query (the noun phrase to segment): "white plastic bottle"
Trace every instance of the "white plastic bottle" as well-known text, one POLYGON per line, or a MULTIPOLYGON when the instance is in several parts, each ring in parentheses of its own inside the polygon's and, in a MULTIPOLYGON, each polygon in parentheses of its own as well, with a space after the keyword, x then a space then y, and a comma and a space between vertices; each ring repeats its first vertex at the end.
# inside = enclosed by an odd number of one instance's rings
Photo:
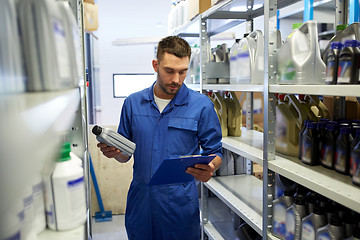
POLYGON ((273 203, 273 214, 272 233, 273 235, 281 239, 285 239, 286 227, 286 214, 287 214, 286 210, 293 204, 294 200, 294 193, 291 191, 284 190, 284 195, 279 198, 274 200, 273 203))
POLYGON ((31 239, 34 234, 33 230, 34 222, 34 200, 32 190, 32 185, 30 185, 25 187, 23 202, 24 216, 24 222, 23 222, 21 234, 22 234, 21 239, 27 239, 25 240, 31 239))
POLYGON ((240 39, 236 39, 235 43, 233 45, 230 50, 229 60, 230 74, 230 84, 237 84, 237 81, 236 81, 239 74, 239 70, 237 62, 237 56, 238 52, 239 44, 240 39))
POLYGON ((40 175, 36 175, 32 186, 34 205, 34 219, 33 224, 34 224, 33 228, 36 234, 38 234, 45 230, 46 226, 45 208, 44 199, 44 188, 41 176, 40 175))
POLYGON ((20 222, 18 217, 17 216, 16 211, 15 213, 13 208, 7 212, 6 213, 1 215, 0 220, 0 240, 21 240, 20 226, 20 222))
POLYGON ((304 240, 315 240, 316 238, 316 234, 318 229, 326 225, 327 225, 327 219, 326 215, 324 211, 319 205, 315 205, 314 210, 314 212, 303 218, 302 221, 301 239, 304 240))
POLYGON ((69 230, 80 226, 86 222, 86 205, 85 190, 83 168, 75 164, 71 160, 69 148, 64 146, 61 151, 61 155, 57 160, 54 170, 49 179, 45 182, 46 198, 47 224, 50 229, 61 231, 62 230, 69 230))

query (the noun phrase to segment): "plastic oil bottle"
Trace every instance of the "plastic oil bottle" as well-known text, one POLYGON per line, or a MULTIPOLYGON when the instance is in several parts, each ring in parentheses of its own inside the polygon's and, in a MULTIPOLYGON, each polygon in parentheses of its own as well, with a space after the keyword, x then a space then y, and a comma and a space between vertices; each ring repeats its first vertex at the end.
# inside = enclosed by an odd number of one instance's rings
POLYGON ((354 159, 356 159, 358 158, 357 155, 358 154, 356 150, 355 152, 356 145, 359 143, 360 139, 360 129, 356 129, 356 133, 355 137, 352 142, 350 148, 350 160, 349 167, 350 165, 349 172, 350 176, 352 176, 354 172, 353 163, 354 159))
POLYGON ((57 231, 68 230, 78 227, 85 223, 86 219, 86 206, 85 189, 83 168, 71 161, 69 143, 64 143, 59 157, 56 162, 55 168, 49 179, 45 179, 44 184, 45 184, 46 204, 47 220, 47 224, 49 228, 57 231))
POLYGON ((321 165, 325 167, 330 169, 334 169, 335 161, 336 145, 336 141, 337 137, 336 132, 337 123, 332 121, 329 121, 326 126, 327 134, 326 132, 325 142, 322 143, 322 146, 320 154, 320 161, 321 165))
POLYGON ((353 139, 351 135, 351 128, 345 126, 340 128, 340 133, 337 139, 336 144, 336 148, 335 163, 334 167, 337 172, 344 174, 349 174, 350 154, 350 149, 351 143, 353 139))
POLYGON ((339 217, 332 217, 330 220, 329 224, 326 225, 326 226, 319 228, 316 234, 316 239, 319 240, 341 240, 345 238, 345 230, 342 221, 339 217))
POLYGON ((338 69, 339 59, 339 54, 343 47, 343 44, 340 42, 332 42, 331 44, 330 51, 328 51, 328 53, 326 65, 326 81, 325 83, 329 85, 333 84, 337 84, 338 69))
POLYGON ((316 96, 314 95, 305 95, 305 102, 309 104, 310 106, 310 108, 318 118, 323 119, 329 119, 330 117, 329 111, 328 110, 324 103, 316 96))
POLYGON ((237 59, 239 44, 240 39, 236 39, 234 44, 233 45, 230 50, 229 58, 230 76, 230 84, 237 84, 237 78, 239 74, 239 71, 237 59))
POLYGON ((322 57, 323 60, 325 64, 326 63, 328 62, 328 59, 327 59, 329 55, 328 55, 331 48, 331 44, 334 42, 342 42, 342 33, 346 28, 349 25, 343 24, 336 26, 336 33, 330 40, 328 44, 324 50, 322 57))
POLYGON ((238 83, 241 84, 247 83, 256 84, 263 84, 264 62, 264 38, 262 33, 260 30, 256 30, 252 32, 247 36, 240 40, 239 45, 237 61, 238 61, 238 74, 239 72, 238 83))
POLYGON ((212 95, 211 93, 210 98, 214 104, 215 109, 217 113, 221 125, 222 133, 222 137, 224 137, 228 136, 227 117, 227 109, 226 104, 223 98, 220 94, 219 92, 212 92, 212 95))
MULTIPOLYGON (((360 139, 354 146, 351 150, 351 158, 352 180, 353 184, 360 186, 360 139)), ((360 130, 357 130, 357 138, 355 139, 358 139, 358 137, 360 134, 360 130)))
POLYGON ((320 48, 318 42, 317 22, 311 20, 304 23, 295 31, 293 31, 291 35, 288 36, 285 42, 280 49, 278 55, 278 82, 281 84, 324 84, 326 75, 325 73, 326 69, 325 64, 321 58, 320 48))
POLYGON ((311 213, 307 216, 302 219, 302 224, 301 239, 304 240, 315 240, 316 238, 316 234, 318 229, 326 225, 327 225, 327 220, 326 215, 323 208, 322 209, 319 205, 315 205, 313 212, 314 213, 311 213))
POLYGON ((307 213, 305 201, 305 197, 302 195, 298 195, 300 196, 296 196, 294 204, 293 204, 287 209, 286 220, 286 230, 285 239, 290 240, 301 240, 301 230, 302 218, 303 218, 308 215, 307 213))
POLYGON ((235 92, 231 91, 226 94, 226 98, 224 99, 227 109, 227 119, 228 135, 230 136, 234 136, 236 137, 241 136, 242 118, 242 111, 241 106, 235 92))
POLYGON ((318 163, 318 149, 319 151, 318 143, 318 139, 316 126, 316 122, 308 121, 307 126, 303 134, 302 139, 302 148, 301 161, 306 164, 311 165, 317 165, 318 163))
POLYGON ((343 48, 340 53, 339 58, 338 75, 337 84, 359 84, 359 71, 360 55, 360 51, 358 47, 358 41, 356 40, 346 40, 343 48))
POLYGON ((272 233, 273 235, 282 239, 285 239, 286 227, 286 220, 287 208, 289 208, 294 202, 294 192, 292 191, 284 190, 284 195, 278 198, 273 201, 273 214, 272 233))
POLYGON ((276 151, 288 155, 297 157, 299 149, 299 133, 301 129, 305 119, 307 119, 307 115, 306 111, 300 104, 297 98, 293 95, 287 95, 285 96, 280 94, 278 103, 276 107, 276 151))

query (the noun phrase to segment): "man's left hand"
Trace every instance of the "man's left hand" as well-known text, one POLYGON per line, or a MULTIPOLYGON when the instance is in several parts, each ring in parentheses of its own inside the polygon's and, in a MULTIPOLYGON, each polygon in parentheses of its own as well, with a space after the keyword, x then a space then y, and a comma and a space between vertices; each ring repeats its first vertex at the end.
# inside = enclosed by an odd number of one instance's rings
POLYGON ((185 171, 195 177, 195 179, 196 179, 202 182, 206 182, 210 180, 210 179, 213 175, 215 168, 214 164, 211 161, 208 165, 204 164, 197 164, 193 167, 190 167, 185 171))

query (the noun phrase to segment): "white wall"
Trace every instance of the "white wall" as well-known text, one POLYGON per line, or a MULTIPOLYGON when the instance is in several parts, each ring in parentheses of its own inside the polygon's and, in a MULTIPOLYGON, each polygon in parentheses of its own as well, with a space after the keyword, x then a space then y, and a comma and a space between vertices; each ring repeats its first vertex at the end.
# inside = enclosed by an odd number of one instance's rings
POLYGON ((117 98, 113 98, 113 86, 112 73, 152 73, 151 61, 154 57, 154 44, 140 45, 114 46, 111 43, 117 39, 137 38, 158 37, 164 37, 167 33, 167 18, 170 8, 171 1, 165 0, 154 0, 150 1, 146 0, 125 1, 113 0, 105 0, 97 2, 99 9, 99 29, 94 33, 98 38, 100 73, 100 83, 101 113, 97 123, 105 125, 118 125, 121 108, 124 99, 117 98), (163 25, 160 28, 155 25, 163 25))

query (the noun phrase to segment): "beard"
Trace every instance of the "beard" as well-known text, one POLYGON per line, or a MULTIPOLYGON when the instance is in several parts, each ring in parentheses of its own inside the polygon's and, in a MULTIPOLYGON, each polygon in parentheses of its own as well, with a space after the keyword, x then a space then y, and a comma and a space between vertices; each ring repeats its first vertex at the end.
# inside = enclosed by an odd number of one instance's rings
POLYGON ((181 87, 181 85, 176 83, 165 84, 161 78, 160 74, 158 74, 157 78, 157 82, 162 91, 168 95, 170 95, 175 96, 181 87))

